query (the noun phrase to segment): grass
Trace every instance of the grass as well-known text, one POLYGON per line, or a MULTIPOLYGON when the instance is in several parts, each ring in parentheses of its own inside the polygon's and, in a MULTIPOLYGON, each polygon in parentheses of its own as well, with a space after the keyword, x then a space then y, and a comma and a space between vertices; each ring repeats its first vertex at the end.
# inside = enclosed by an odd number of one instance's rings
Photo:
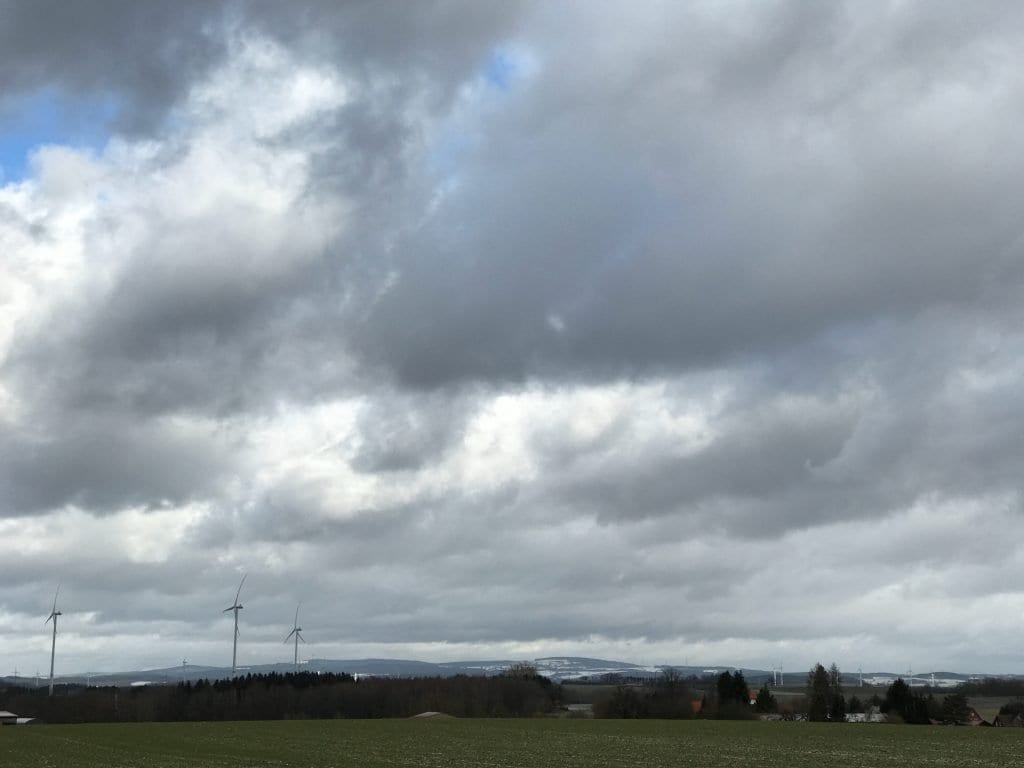
POLYGON ((757 765, 793 768, 845 765, 863 768, 934 766, 1016 766, 1024 746, 1024 729, 1000 729, 791 723, 556 720, 430 720, 324 721, 138 724, 0 727, 0 766, 37 767, 183 768, 190 766, 275 766, 444 767, 503 768, 538 766, 693 766, 708 768, 757 765))

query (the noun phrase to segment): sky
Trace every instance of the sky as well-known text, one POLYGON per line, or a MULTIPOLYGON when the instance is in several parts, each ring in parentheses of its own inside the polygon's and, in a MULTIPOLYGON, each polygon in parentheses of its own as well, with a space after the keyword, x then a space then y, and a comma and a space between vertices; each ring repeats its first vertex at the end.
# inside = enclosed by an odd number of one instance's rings
POLYGON ((285 639, 300 601, 306 658, 525 659, 569 654, 638 662, 804 669, 819 661, 850 669, 1024 673, 1024 511, 1022 507, 1024 340, 1024 6, 1011 1, 770 2, 357 2, 0 0, 0 674, 45 672, 51 643, 46 618, 60 583, 57 674, 231 662, 231 600, 244 573, 239 664, 288 661, 285 639))

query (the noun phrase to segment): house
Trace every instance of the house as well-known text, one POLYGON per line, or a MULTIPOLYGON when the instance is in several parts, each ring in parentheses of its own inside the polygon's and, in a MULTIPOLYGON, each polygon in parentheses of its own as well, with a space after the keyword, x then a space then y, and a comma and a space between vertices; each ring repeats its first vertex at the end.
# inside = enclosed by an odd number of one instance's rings
POLYGON ((844 720, 849 723, 883 723, 887 721, 887 717, 878 708, 873 706, 867 712, 861 713, 847 713, 844 720))
POLYGON ((1021 712, 1014 714, 998 714, 993 720, 993 725, 999 727, 1024 727, 1024 717, 1021 712))
POLYGON ((19 717, 13 713, 8 711, 0 710, 0 726, 13 725, 26 725, 38 722, 36 718, 26 717, 19 717))
POLYGON ((966 721, 965 719, 965 724, 971 726, 990 726, 993 724, 982 717, 974 707, 968 707, 966 721))

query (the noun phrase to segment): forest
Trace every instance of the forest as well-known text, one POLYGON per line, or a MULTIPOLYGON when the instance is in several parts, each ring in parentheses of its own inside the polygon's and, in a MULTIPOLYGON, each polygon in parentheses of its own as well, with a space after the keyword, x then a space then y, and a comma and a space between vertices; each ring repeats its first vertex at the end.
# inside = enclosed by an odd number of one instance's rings
POLYGON ((409 717, 429 710, 459 717, 521 717, 552 712, 559 706, 559 687, 543 676, 512 672, 492 677, 460 676, 445 678, 355 678, 346 674, 320 674, 310 673, 247 675, 225 680, 189 682, 172 686, 106 687, 63 686, 50 698, 45 688, 7 688, 2 706, 24 717, 34 717, 48 723, 192 721, 409 717))

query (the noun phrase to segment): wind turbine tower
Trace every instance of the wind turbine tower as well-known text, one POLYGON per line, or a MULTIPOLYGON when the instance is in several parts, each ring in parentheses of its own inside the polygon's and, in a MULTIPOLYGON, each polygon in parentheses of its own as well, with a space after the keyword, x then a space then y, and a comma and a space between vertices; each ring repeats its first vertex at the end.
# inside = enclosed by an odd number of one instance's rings
POLYGON ((298 660, 298 645, 300 640, 304 643, 306 642, 301 635, 302 628, 298 624, 298 615, 301 602, 296 609, 294 621, 292 630, 283 642, 287 643, 294 635, 294 661, 293 661, 295 670, 297 673, 299 667, 298 660))
POLYGON ((51 612, 44 623, 48 623, 52 620, 53 624, 52 633, 51 658, 48 695, 52 697, 54 688, 55 647, 57 632, 57 618, 63 613, 57 610, 57 602, 60 586, 58 583, 51 612))
POLYGON ((238 623, 238 611, 244 608, 239 602, 240 592, 248 574, 244 574, 241 581, 232 606, 227 607, 223 612, 233 612, 234 618, 233 652, 232 657, 232 676, 235 675, 237 668, 237 642, 239 634, 238 623))

